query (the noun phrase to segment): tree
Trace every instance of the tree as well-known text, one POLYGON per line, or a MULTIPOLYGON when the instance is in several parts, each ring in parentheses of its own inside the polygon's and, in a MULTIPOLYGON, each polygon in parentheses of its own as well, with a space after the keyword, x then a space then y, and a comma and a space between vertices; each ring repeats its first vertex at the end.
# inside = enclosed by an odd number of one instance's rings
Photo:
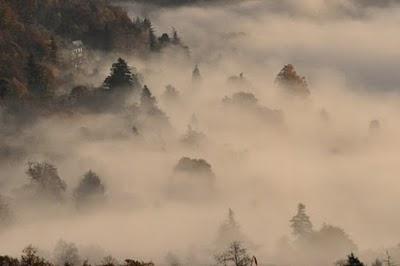
POLYGON ((57 200, 61 200, 63 194, 66 190, 66 185, 64 181, 60 177, 58 174, 57 168, 50 164, 46 162, 28 162, 28 169, 26 173, 31 179, 31 183, 29 187, 35 189, 38 196, 44 195, 57 200))
POLYGON ((153 27, 151 22, 150 19, 146 18, 143 21, 143 25, 146 30, 147 30, 148 34, 148 43, 150 51, 159 51, 159 46, 158 44, 156 35, 155 35, 153 27))
POLYGON ((99 200, 104 199, 105 195, 105 188, 101 181, 100 177, 94 172, 90 170, 83 176, 83 177, 76 189, 74 191, 74 196, 78 204, 87 202, 93 200, 99 200))
POLYGON ((144 85, 141 96, 141 105, 147 108, 151 108, 155 106, 157 102, 155 97, 152 94, 150 90, 147 86, 148 85, 144 85))
POLYGON ((246 266, 251 265, 252 261, 252 257, 248 254, 247 249, 242 246, 240 242, 236 241, 232 243, 231 244, 228 249, 220 254, 216 255, 215 258, 217 262, 218 265, 223 265, 246 266))
POLYGON ((302 237, 309 236, 313 231, 313 227, 308 215, 306 213, 306 208, 304 204, 300 203, 299 202, 297 210, 297 214, 290 220, 291 226, 293 230, 293 234, 298 237, 302 237))
POLYGON ((167 102, 170 103, 178 101, 179 99, 180 94, 178 90, 173 86, 169 84, 170 85, 167 85, 165 90, 162 96, 162 99, 167 102))
POLYGON ((202 79, 200 71, 198 65, 196 64, 194 69, 192 73, 192 81, 196 83, 200 82, 202 79))
POLYGON ((54 249, 53 255, 54 257, 54 261, 56 265, 79 265, 81 262, 78 249, 74 243, 68 243, 62 240, 59 240, 54 249))
POLYGON ((245 238, 243 234, 240 229, 240 227, 235 218, 235 214, 233 210, 229 208, 227 217, 220 227, 218 232, 217 243, 218 246, 225 246, 236 241, 245 241, 245 238))
POLYGON ((125 266, 154 266, 154 263, 150 261, 151 262, 145 262, 132 259, 126 259, 124 264, 122 265, 125 266))
POLYGON ((23 255, 21 256, 20 265, 21 266, 50 266, 52 265, 43 258, 38 256, 37 253, 38 252, 36 248, 35 248, 31 245, 30 245, 23 249, 23 255))
POLYGON ((352 252, 347 258, 347 260, 340 266, 364 266, 364 265, 352 252))
POLYGON ((139 82, 136 74, 132 73, 130 68, 125 60, 121 58, 118 58, 117 62, 113 64, 110 71, 111 71, 110 75, 105 79, 104 84, 105 87, 110 90, 113 91, 117 88, 136 88, 139 84, 139 82))
POLYGON ((284 66, 277 76, 275 82, 278 86, 284 89, 288 92, 295 95, 302 96, 308 96, 310 93, 307 82, 305 77, 302 77, 298 75, 293 65, 289 64, 284 66))
POLYGON ((152 94, 149 88, 145 85, 144 85, 141 96, 140 105, 141 110, 146 114, 151 115, 159 116, 160 117, 165 118, 165 114, 163 112, 157 105, 157 101, 155 97, 152 94))
POLYGON ((214 176, 211 165, 205 160, 203 159, 194 159, 187 157, 182 157, 177 164, 174 169, 175 172, 184 172, 190 174, 196 174, 210 176, 214 176))
POLYGON ((113 257, 114 256, 108 255, 110 256, 107 256, 103 258, 101 264, 99 265, 104 266, 115 266, 119 265, 118 260, 113 257))
POLYGON ((20 266, 20 264, 18 260, 18 259, 7 256, 0 256, 0 265, 9 266, 20 266))

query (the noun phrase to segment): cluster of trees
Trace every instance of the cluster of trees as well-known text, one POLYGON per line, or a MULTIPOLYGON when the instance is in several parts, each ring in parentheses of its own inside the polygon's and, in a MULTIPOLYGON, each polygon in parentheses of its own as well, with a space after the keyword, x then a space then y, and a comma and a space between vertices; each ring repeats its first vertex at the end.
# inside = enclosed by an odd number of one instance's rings
POLYGON ((81 40, 88 49, 102 50, 107 52, 112 51, 127 52, 145 56, 152 52, 159 52, 167 47, 174 47, 188 54, 188 47, 184 45, 176 30, 173 30, 171 36, 167 33, 157 36, 150 20, 148 18, 132 20, 122 8, 115 6, 104 0, 65 0, 61 1, 49 0, 40 1, 34 0, 0 0, 0 105, 4 104, 9 101, 23 98, 25 100, 38 96, 42 99, 34 105, 42 105, 43 98, 47 98, 53 95, 56 88, 70 81, 68 69, 73 67, 70 61, 71 43, 75 40, 81 40))
MULTIPOLYGON (((80 266, 78 265, 87 266, 92 266, 87 259, 82 261, 79 255, 78 250, 73 243, 67 243, 61 240, 57 244, 54 251, 54 257, 51 261, 43 257, 38 254, 38 249, 30 245, 23 249, 22 254, 20 258, 16 258, 4 255, 0 255, 0 265, 9 266, 80 266)), ((139 260, 131 259, 126 259, 123 263, 119 262, 111 256, 108 256, 103 258, 101 262, 96 264, 96 266, 154 266, 154 263, 150 262, 144 262, 139 260)))
POLYGON ((306 97, 310 95, 310 92, 306 78, 303 76, 298 75, 298 74, 295 69, 295 68, 292 64, 288 64, 283 67, 283 68, 279 73, 276 78, 275 83, 280 87, 284 89, 287 93, 303 97, 306 97))
MULTIPOLYGON (((29 183, 23 186, 17 190, 17 197, 30 200, 37 200, 49 202, 61 203, 65 201, 67 197, 67 186, 64 180, 60 176, 56 167, 48 162, 29 162, 26 173, 29 178, 29 183)), ((78 208, 100 204, 105 200, 106 194, 105 187, 100 178, 95 172, 90 170, 81 177, 78 185, 72 190, 71 195, 74 202, 78 208)), ((8 217, 11 210, 6 208, 8 206, 4 204, 0 204, 0 220, 6 219, 8 217)))
POLYGON ((214 176, 211 166, 206 160, 202 159, 194 159, 187 157, 182 157, 178 162, 174 169, 175 172, 182 172, 201 175, 210 176, 214 176))
MULTIPOLYGON (((307 214, 305 205, 300 203, 298 207, 296 215, 291 218, 290 223, 293 233, 295 239, 292 247, 299 252, 292 253, 288 247, 279 255, 283 257, 303 258, 305 254, 311 254, 311 256, 317 257, 322 254, 324 260, 315 260, 314 265, 326 265, 334 263, 338 266, 365 266, 353 253, 357 251, 357 247, 354 243, 343 230, 337 227, 328 225, 323 225, 321 229, 317 231, 314 230, 310 218, 307 214), (349 254, 346 259, 336 260, 344 256, 345 254, 349 254)), ((249 253, 247 247, 253 246, 242 232, 232 209, 229 209, 228 216, 219 229, 216 242, 218 251, 214 257, 218 265, 250 266, 258 264, 257 258, 249 253)), ((371 266, 396 265, 388 253, 385 260, 376 259, 371 266)), ((307 260, 306 264, 310 264, 310 260, 307 260)), ((300 261, 297 262, 302 265, 300 261)))

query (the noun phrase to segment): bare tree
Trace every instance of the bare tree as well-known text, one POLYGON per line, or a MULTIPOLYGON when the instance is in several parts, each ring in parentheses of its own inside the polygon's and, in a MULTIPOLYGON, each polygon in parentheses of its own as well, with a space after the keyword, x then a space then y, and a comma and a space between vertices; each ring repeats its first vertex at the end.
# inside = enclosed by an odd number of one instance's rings
POLYGON ((227 266, 227 265, 242 266, 248 266, 252 265, 253 259, 256 257, 251 257, 248 253, 246 247, 245 249, 239 241, 236 241, 232 243, 231 244, 228 249, 220 254, 216 255, 215 258, 217 262, 218 265, 222 265, 227 266))

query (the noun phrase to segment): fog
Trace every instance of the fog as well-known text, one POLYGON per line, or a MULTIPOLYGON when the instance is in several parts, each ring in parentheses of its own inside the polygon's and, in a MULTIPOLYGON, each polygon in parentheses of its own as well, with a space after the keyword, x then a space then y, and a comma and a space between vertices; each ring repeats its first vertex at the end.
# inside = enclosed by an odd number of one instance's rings
MULTIPOLYGON (((398 170, 400 96, 398 92, 400 43, 398 31, 400 9, 397 1, 384 1, 378 6, 375 1, 313 0, 250 1, 232 4, 162 8, 122 3, 132 17, 147 16, 151 18, 157 33, 170 32, 172 24, 190 50, 190 57, 185 57, 172 50, 145 60, 129 54, 100 55, 101 72, 89 81, 97 86, 102 83, 113 61, 120 55, 143 76, 143 81, 157 99, 158 106, 168 117, 169 126, 161 125, 154 119, 135 123, 128 107, 120 112, 46 116, 12 135, 4 134, 3 141, 22 154, 1 162, 0 194, 8 198, 15 215, 15 223, 1 232, 0 251, 5 254, 18 255, 24 246, 31 243, 48 255, 59 239, 76 243, 84 257, 95 249, 103 257, 110 254, 120 259, 133 256, 165 266, 165 256, 172 252, 191 265, 208 265, 212 263, 219 227, 227 217, 229 207, 233 209, 241 230, 254 247, 249 247, 260 262, 293 265, 296 260, 278 259, 276 243, 283 236, 292 237, 289 221, 296 213, 297 203, 304 203, 315 229, 326 223, 341 227, 358 246, 359 254, 368 261, 374 259, 367 251, 372 249, 379 256, 399 243, 400 208, 397 203, 399 192, 398 170), (22 200, 18 195, 17 189, 28 182, 26 171, 28 161, 47 161, 56 166, 67 187, 65 203, 39 203, 22 200), (106 203, 84 211, 77 211, 71 200, 72 191, 90 168, 100 176, 106 189, 106 203), (215 178, 211 188, 195 182, 170 190, 175 166, 182 157, 201 158, 209 163, 215 178), (290 62, 301 76, 306 76, 311 94, 305 98, 285 95, 274 81, 281 68, 290 62), (282 111, 282 121, 276 121, 242 104, 227 106, 222 100, 240 91, 253 93, 258 100, 257 106, 282 111), (182 140, 189 126, 205 135, 203 140, 195 145, 185 144, 182 140), (178 101, 168 101, 163 94, 168 83, 179 91, 178 101), (242 72, 248 83, 240 84, 228 82, 228 78, 242 72), (197 83, 192 81, 192 70, 197 63, 203 80, 197 83), (371 129, 369 123, 379 119, 380 129, 371 129), (139 135, 132 134, 133 125, 139 125, 139 135)), ((126 107, 137 99, 127 99, 126 107)))

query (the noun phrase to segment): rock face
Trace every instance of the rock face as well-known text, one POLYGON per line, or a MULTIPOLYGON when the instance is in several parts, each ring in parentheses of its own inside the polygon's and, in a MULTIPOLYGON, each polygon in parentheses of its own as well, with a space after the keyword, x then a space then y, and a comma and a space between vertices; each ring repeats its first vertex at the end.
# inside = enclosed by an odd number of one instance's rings
POLYGON ((170 198, 181 200, 203 200, 212 197, 214 189, 215 175, 212 170, 211 166, 206 160, 202 159, 194 159, 186 157, 182 157, 174 168, 168 187, 168 194, 170 198))

